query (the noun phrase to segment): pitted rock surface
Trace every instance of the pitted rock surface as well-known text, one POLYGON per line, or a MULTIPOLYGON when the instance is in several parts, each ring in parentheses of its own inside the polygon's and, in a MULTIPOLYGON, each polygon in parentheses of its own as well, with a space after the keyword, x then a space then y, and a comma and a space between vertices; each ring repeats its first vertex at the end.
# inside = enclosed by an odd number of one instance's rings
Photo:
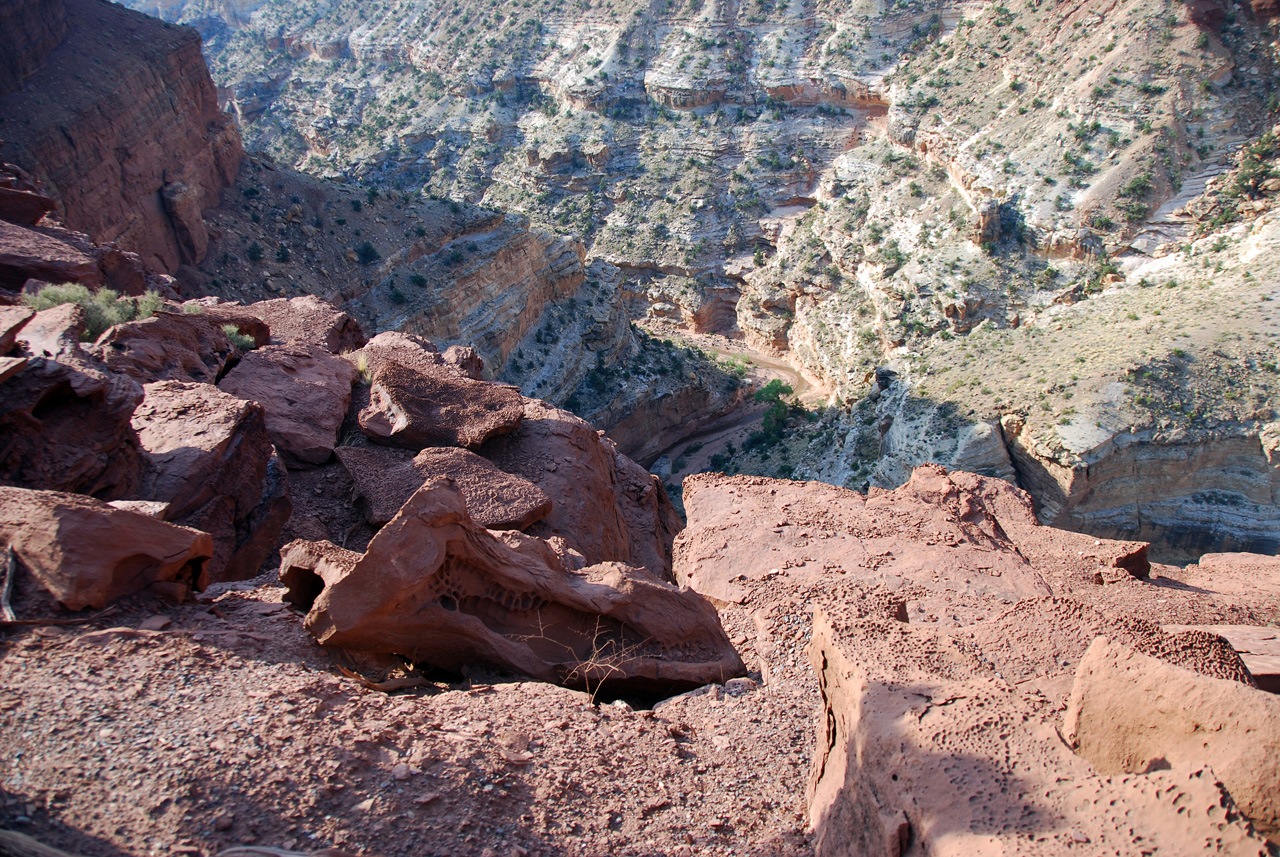
POLYGON ((193 381, 215 384, 230 359, 238 354, 215 318, 200 314, 160 312, 149 318, 117 325, 105 331, 94 345, 92 351, 110 370, 127 375, 144 384, 157 381, 193 381))
POLYGON ((421 365, 410 368, 396 362, 385 362, 374 371, 370 388, 370 404, 359 413, 359 425, 368 437, 376 442, 417 450, 430 446, 459 446, 475 449, 493 437, 510 433, 519 426, 524 410, 522 397, 515 388, 471 380, 451 367, 440 365, 421 365))
POLYGON ((366 337, 358 321, 312 294, 289 299, 273 299, 250 304, 246 309, 254 316, 265 322, 270 327, 272 342, 281 344, 294 341, 323 347, 334 355, 358 349, 366 343, 366 337))
POLYGON ((352 478, 369 523, 378 528, 391 520, 410 497, 429 480, 444 477, 452 479, 465 501, 468 513, 477 524, 489 529, 524 529, 549 514, 553 504, 549 497, 533 483, 514 475, 504 473, 487 460, 466 450, 455 448, 427 448, 416 454, 388 447, 337 447, 335 453, 352 478))

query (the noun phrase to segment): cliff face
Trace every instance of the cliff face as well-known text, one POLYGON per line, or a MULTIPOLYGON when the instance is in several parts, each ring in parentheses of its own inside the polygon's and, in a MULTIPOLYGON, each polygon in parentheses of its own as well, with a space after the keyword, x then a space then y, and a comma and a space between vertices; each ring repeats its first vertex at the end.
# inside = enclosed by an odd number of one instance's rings
POLYGON ((29 169, 59 203, 59 213, 68 227, 138 253, 152 271, 173 273, 180 264, 200 261, 207 252, 209 237, 201 218, 202 209, 216 205, 220 191, 234 180, 243 152, 239 132, 230 118, 218 110, 215 90, 202 57, 200 39, 194 30, 162 23, 101 0, 69 0, 59 25, 57 15, 64 3, 11 3, 29 38, 7 66, 21 68, 43 55, 43 63, 17 88, 0 98, 0 115, 7 116, 0 155, 29 169), (60 25, 66 36, 53 50, 46 49, 60 25))
POLYGON ((36 70, 51 51, 55 49, 67 33, 66 11, 62 0, 40 0, 34 3, 21 0, 3 0, 0 4, 0 32, 5 33, 4 44, 0 46, 0 93, 11 91, 24 79, 36 70))

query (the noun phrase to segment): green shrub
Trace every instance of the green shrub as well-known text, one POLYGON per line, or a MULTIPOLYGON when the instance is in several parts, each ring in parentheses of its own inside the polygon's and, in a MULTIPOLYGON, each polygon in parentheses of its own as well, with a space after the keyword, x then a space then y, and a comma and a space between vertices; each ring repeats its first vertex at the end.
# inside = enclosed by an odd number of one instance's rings
POLYGON ((241 333, 236 324, 229 323, 222 325, 222 330, 232 345, 242 352, 253 351, 256 347, 256 343, 253 337, 246 334, 241 333))
POLYGON ((356 253, 360 264, 367 266, 381 259, 381 255, 370 241, 364 241, 357 249, 356 253))
POLYGON ((82 341, 93 341, 109 328, 118 324, 149 317, 163 306, 163 299, 154 292, 148 292, 139 298, 123 297, 113 290, 103 288, 94 294, 85 285, 67 283, 46 286, 36 293, 23 296, 23 304, 37 311, 41 311, 65 304, 73 303, 83 308, 86 316, 86 327, 81 337, 82 341))

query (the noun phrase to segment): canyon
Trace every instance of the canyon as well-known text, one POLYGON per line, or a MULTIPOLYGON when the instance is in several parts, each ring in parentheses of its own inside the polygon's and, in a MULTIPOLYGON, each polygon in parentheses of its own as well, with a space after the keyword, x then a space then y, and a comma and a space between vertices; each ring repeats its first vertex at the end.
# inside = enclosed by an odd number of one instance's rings
POLYGON ((1275 854, 1280 838, 1274 760, 1280 747, 1280 425, 1277 415, 1280 183, 1275 6, 1216 2, 993 6, 939 2, 809 4, 531 0, 499 8, 476 2, 0 0, 0 270, 0 854, 22 857, 623 854, 884 855, 1113 852, 1275 854))

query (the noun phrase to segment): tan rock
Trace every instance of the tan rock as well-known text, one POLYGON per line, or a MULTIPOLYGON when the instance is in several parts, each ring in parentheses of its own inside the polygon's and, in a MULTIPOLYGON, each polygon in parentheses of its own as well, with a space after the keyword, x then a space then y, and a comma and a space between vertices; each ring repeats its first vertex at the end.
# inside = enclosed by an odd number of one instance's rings
POLYGON ((357 372, 350 363, 319 346, 295 343, 287 345, 270 345, 250 353, 217 385, 224 391, 241 398, 261 403, 265 409, 267 428, 273 443, 288 462, 302 466, 323 464, 331 457, 340 427, 350 404, 352 386, 357 372))
POLYGON ((378 528, 392 519, 407 500, 430 479, 445 477, 452 479, 465 500, 468 513, 475 522, 488 529, 524 529, 549 514, 553 502, 536 485, 519 477, 504 473, 487 460, 466 450, 454 448, 427 448, 413 456, 410 452, 384 447, 339 447, 334 451, 354 482, 368 522, 378 528))
POLYGON ((575 570, 549 542, 515 532, 504 533, 501 539, 472 522, 462 497, 450 480, 437 479, 421 488, 359 556, 326 543, 294 542, 283 550, 281 572, 292 603, 309 609, 305 627, 323 644, 400 654, 452 670, 480 660, 540 679, 595 691, 601 686, 674 692, 746 673, 727 638, 711 604, 689 590, 676 588, 644 570, 610 562, 575 570))
POLYGON ((105 606, 109 601, 159 582, 171 582, 198 588, 205 584, 204 567, 213 550, 209 534, 160 521, 147 515, 121 510, 89 497, 68 493, 0 487, 0 538, 12 546, 25 569, 59 602, 71 610, 105 606))

